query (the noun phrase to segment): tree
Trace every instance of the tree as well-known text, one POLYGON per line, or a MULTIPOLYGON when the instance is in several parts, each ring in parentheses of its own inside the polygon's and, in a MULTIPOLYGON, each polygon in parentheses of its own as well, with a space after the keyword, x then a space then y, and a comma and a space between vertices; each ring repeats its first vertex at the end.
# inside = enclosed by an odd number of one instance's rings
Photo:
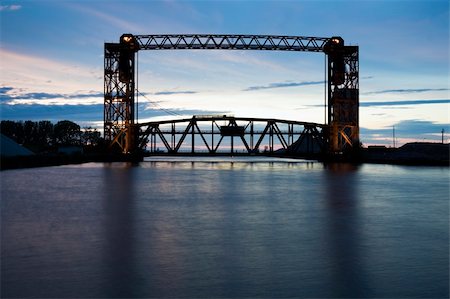
POLYGON ((37 136, 38 136, 37 123, 29 120, 24 122, 23 127, 24 136, 23 145, 28 148, 32 149, 34 151, 38 150, 35 148, 37 136))
POLYGON ((101 136, 100 132, 97 131, 97 129, 90 127, 85 127, 81 137, 83 145, 88 146, 98 146, 101 138, 101 136))
POLYGON ((1 122, 1 126, 0 130, 3 135, 7 136, 15 141, 20 144, 24 143, 23 142, 23 124, 24 123, 7 120, 2 120, 1 122))
POLYGON ((58 122, 54 127, 54 140, 55 144, 62 145, 80 145, 81 141, 80 139, 81 135, 80 126, 72 122, 67 120, 63 120, 58 122))
POLYGON ((42 150, 48 150, 53 144, 53 138, 54 124, 49 121, 39 121, 38 124, 38 131, 36 143, 40 148, 42 150))
POLYGON ((83 146, 85 151, 93 153, 98 153, 104 151, 105 147, 105 143, 100 133, 97 129, 90 127, 85 127, 82 132, 79 125, 73 122, 67 120, 61 121, 54 125, 53 123, 47 120, 35 122, 33 121, 17 121, 1 120, 0 132, 18 143, 27 147, 36 153, 47 153, 55 151, 59 145, 83 146))

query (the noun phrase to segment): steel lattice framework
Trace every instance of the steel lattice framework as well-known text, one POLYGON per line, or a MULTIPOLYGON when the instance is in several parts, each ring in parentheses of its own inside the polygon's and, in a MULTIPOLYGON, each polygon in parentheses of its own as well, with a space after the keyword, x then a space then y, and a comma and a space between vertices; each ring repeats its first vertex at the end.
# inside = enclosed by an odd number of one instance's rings
MULTIPOLYGON (((324 52, 328 58, 327 82, 328 86, 328 125, 321 127, 322 144, 326 144, 326 150, 331 153, 339 153, 354 145, 359 143, 359 62, 357 46, 345 46, 342 38, 338 37, 325 38, 319 37, 262 35, 227 35, 195 34, 141 35, 123 34, 119 43, 105 43, 104 98, 104 134, 106 141, 113 145, 119 146, 120 150, 125 153, 131 153, 145 146, 142 141, 152 134, 158 134, 156 125, 143 125, 135 124, 135 53, 140 50, 171 50, 194 49, 239 50, 268 50, 314 52, 324 52)), ((172 152, 175 148, 166 146, 167 150, 172 152)), ((249 146, 247 150, 255 150, 249 146)), ((191 129, 195 127, 192 123, 191 129)))
POLYGON ((157 50, 180 49, 201 49, 242 50, 274 50, 297 51, 302 51, 321 52, 329 38, 293 36, 246 35, 223 35, 201 34, 174 34, 170 35, 135 35, 136 42, 139 44, 139 50, 157 50))
POLYGON ((148 144, 150 153, 161 153, 160 145, 169 154, 189 153, 194 154, 237 154, 241 153, 252 154, 257 154, 262 152, 270 154, 279 153, 295 155, 313 156, 323 152, 326 146, 324 142, 324 125, 313 123, 275 119, 249 118, 220 115, 201 115, 186 119, 159 121, 138 124, 141 130, 139 141, 140 148, 148 144), (275 145, 281 146, 275 150, 275 145))

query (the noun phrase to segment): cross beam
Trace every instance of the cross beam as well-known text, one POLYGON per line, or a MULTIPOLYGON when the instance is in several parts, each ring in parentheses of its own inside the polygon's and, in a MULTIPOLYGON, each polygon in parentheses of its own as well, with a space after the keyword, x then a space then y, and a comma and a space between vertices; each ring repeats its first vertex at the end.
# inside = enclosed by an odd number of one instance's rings
POLYGON ((202 49, 243 50, 273 50, 296 51, 301 51, 322 52, 325 45, 329 40, 329 38, 314 37, 294 36, 258 35, 241 35, 185 34, 169 34, 167 35, 134 35, 135 40, 139 46, 139 50, 158 50, 181 49, 202 49))

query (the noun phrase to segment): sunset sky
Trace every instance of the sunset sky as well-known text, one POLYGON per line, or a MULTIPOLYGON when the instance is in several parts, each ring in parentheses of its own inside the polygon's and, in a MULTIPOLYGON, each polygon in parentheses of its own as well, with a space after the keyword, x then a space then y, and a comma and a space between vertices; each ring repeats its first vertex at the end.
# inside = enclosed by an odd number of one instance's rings
MULTIPOLYGON (((361 139, 364 144, 392 144, 392 127, 396 130, 397 144, 413 141, 440 141, 442 128, 446 133, 446 143, 450 138, 449 41, 449 4, 447 0, 399 1, 337 1, 108 1, 104 0, 82 1, 30 1, 1 1, 0 6, 1 21, 0 74, 0 108, 2 120, 72 120, 83 126, 102 127, 103 113, 103 51, 105 42, 117 42, 123 33, 144 34, 186 33, 288 35, 328 37, 341 35, 347 45, 358 45, 360 50, 360 117, 361 139)), ((324 123, 324 53, 204 50, 174 51, 139 51, 139 90, 145 97, 139 95, 139 121, 175 118, 163 111, 161 107, 184 117, 194 114, 231 114, 244 117, 277 118, 324 123)))

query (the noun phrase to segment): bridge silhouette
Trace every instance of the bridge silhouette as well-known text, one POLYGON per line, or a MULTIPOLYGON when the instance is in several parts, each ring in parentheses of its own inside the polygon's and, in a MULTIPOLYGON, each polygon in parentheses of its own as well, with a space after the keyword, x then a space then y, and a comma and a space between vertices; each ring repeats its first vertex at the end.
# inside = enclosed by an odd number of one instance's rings
POLYGON ((134 154, 146 150, 150 153, 180 154, 184 153, 231 154, 239 153, 252 155, 260 153, 298 155, 314 155, 318 154, 337 155, 350 151, 359 144, 359 46, 345 46, 342 37, 318 37, 261 35, 223 35, 201 34, 143 35, 122 34, 119 43, 105 43, 104 68, 104 137, 111 147, 125 154, 134 154), (190 118, 140 123, 134 122, 137 109, 135 102, 136 63, 135 54, 141 50, 193 50, 191 49, 212 50, 266 50, 308 52, 321 52, 326 55, 327 97, 327 123, 323 124, 287 120, 240 117, 222 115, 194 116, 190 118))
POLYGON ((154 122, 139 123, 140 130, 138 147, 142 148, 147 145, 148 152, 160 154, 164 152, 168 154, 204 154, 221 155, 228 154, 232 155, 241 154, 255 155, 260 154, 273 154, 277 153, 281 155, 287 154, 292 155, 300 154, 312 156, 323 152, 326 148, 324 133, 324 125, 314 123, 272 119, 238 117, 223 115, 201 115, 186 119, 170 120, 154 122), (158 146, 163 144, 163 150, 158 146))

